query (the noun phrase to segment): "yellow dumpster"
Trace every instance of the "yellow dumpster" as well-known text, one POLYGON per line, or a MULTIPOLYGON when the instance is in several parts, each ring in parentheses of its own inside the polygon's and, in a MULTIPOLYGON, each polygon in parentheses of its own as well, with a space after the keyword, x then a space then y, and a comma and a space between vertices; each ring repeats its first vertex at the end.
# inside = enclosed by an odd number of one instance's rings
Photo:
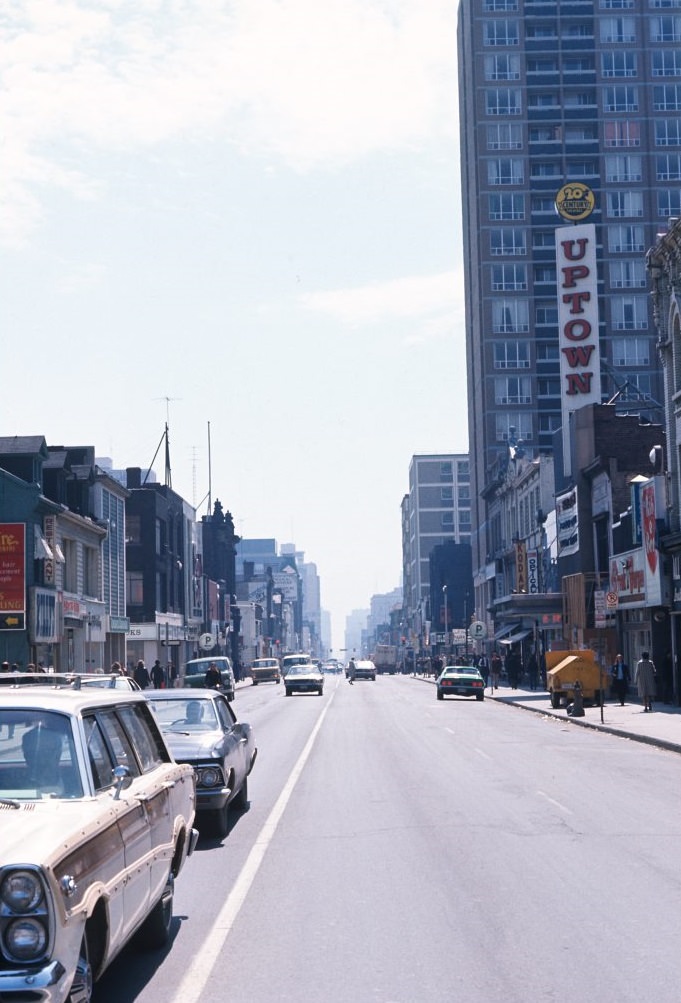
POLYGON ((602 688, 604 697, 607 684, 607 674, 600 667, 592 650, 586 650, 546 652, 547 675, 547 689, 550 695, 551 705, 554 709, 560 707, 562 702, 569 703, 574 699, 574 685, 579 679, 584 702, 600 703, 602 688))

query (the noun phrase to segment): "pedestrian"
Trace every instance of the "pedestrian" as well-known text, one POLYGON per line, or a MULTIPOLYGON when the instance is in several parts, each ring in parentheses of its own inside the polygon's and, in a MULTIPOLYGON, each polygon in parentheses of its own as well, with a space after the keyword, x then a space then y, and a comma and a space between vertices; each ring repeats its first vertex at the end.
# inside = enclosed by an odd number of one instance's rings
POLYGON ((483 678, 485 688, 487 687, 490 673, 490 666, 489 661, 484 651, 479 657, 477 666, 483 678))
POLYGON ((353 685, 355 680, 356 672, 356 666, 354 658, 351 658, 349 662, 348 671, 348 680, 351 685, 353 685))
POLYGON ((502 660, 498 651, 494 651, 491 657, 491 688, 493 693, 498 688, 502 665, 502 660))
POLYGON ((10 671, 10 663, 7 661, 3 661, 0 665, 0 672, 4 672, 9 673, 10 671))
POLYGON ((536 653, 532 652, 529 657, 527 663, 527 670, 530 690, 535 691, 538 689, 539 670, 539 666, 536 653))
POLYGON ((121 675, 121 665, 119 661, 114 661, 111 666, 110 671, 111 675, 121 675))
POLYGON ((517 690, 522 669, 522 665, 519 653, 512 647, 506 657, 506 672, 509 683, 512 689, 517 690))
POLYGON ((152 683, 155 688, 160 689, 165 687, 165 671, 158 658, 155 661, 150 673, 152 683))
POLYGON ((150 685, 150 676, 143 660, 139 659, 135 668, 133 676, 135 681, 140 687, 142 689, 147 689, 150 685))
POLYGON ((206 688, 216 689, 221 687, 222 679, 220 672, 215 662, 210 662, 204 678, 204 684, 206 688))
POLYGON ((650 660, 648 651, 642 651, 642 657, 637 663, 635 671, 635 682, 637 686, 639 696, 644 703, 644 711, 647 712, 654 710, 652 704, 655 693, 655 683, 656 671, 654 663, 650 660))
POLYGON ((173 688, 177 685, 178 671, 176 666, 173 662, 168 662, 166 670, 166 676, 168 683, 167 683, 169 687, 173 688))
POLYGON ((630 678, 630 673, 628 665, 624 662, 623 655, 618 653, 610 671, 612 682, 612 689, 614 696, 620 700, 620 704, 624 707, 625 699, 628 693, 630 678))

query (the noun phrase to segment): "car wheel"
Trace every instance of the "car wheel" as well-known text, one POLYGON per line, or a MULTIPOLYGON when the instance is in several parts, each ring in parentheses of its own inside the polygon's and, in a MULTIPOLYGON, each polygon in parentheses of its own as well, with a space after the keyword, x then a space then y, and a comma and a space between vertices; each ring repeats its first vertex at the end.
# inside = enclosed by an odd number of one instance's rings
POLYGON ((257 680, 254 679, 252 682, 253 687, 254 686, 257 686, 258 684, 257 680))
POLYGON ((245 776, 241 788, 235 796, 232 803, 238 808, 244 811, 249 808, 248 789, 248 778, 245 776))
POLYGON ((438 700, 442 700, 444 699, 444 695, 439 689, 437 692, 437 698, 438 700))
POLYGON ((484 694, 476 694, 476 699, 479 701, 483 701, 484 699, 484 694))
POLYGON ((224 838, 228 834, 229 828, 229 801, 221 808, 213 811, 212 816, 214 833, 220 838, 224 838))
POLYGON ((292 692, 290 688, 286 688, 285 694, 287 697, 291 696, 292 692))
POLYGON ((170 872, 164 891, 140 929, 138 936, 139 943, 145 950, 156 950, 162 948, 169 940, 173 913, 174 877, 170 872))
POLYGON ((78 961, 68 997, 68 1003, 90 1003, 92 997, 93 987, 93 981, 92 970, 89 961, 89 955, 87 943, 87 935, 85 932, 82 942, 78 961))

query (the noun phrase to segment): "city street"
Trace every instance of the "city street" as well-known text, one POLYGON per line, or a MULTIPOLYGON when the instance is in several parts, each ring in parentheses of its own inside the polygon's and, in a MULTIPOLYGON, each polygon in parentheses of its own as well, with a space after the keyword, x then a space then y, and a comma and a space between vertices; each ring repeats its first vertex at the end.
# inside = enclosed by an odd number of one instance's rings
POLYGON ((590 730, 549 715, 523 713, 496 700, 436 699, 434 687, 412 677, 383 677, 349 686, 343 676, 327 676, 324 695, 285 698, 281 684, 239 688, 234 709, 254 726, 259 756, 249 784, 252 810, 238 817, 224 843, 203 839, 176 886, 174 943, 165 955, 151 957, 128 949, 113 965, 95 992, 96 1003, 224 1003, 225 999, 255 1003, 359 1003, 585 1001, 677 1003, 681 983, 679 845, 681 821, 678 799, 679 758, 675 753, 590 730))

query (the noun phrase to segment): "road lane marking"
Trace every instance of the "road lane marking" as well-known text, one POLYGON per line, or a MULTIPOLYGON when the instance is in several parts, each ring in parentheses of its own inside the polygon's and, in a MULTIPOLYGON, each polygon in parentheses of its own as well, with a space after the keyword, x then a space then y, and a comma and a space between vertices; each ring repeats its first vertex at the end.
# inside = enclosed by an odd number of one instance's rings
POLYGON ((246 861, 243 866, 232 889, 214 923, 207 933, 200 952, 190 964, 173 998, 174 1003, 199 1003, 212 971, 223 954, 224 946, 260 867, 295 787, 308 759, 336 691, 334 691, 321 713, 278 799, 258 835, 246 861))
POLYGON ((544 791, 538 790, 537 793, 540 796, 544 798, 553 805, 562 811, 568 814, 574 814, 573 811, 561 803, 547 795, 544 791))
POLYGON ((486 759, 491 761, 492 757, 479 748, 476 748, 475 751, 478 755, 486 759))

